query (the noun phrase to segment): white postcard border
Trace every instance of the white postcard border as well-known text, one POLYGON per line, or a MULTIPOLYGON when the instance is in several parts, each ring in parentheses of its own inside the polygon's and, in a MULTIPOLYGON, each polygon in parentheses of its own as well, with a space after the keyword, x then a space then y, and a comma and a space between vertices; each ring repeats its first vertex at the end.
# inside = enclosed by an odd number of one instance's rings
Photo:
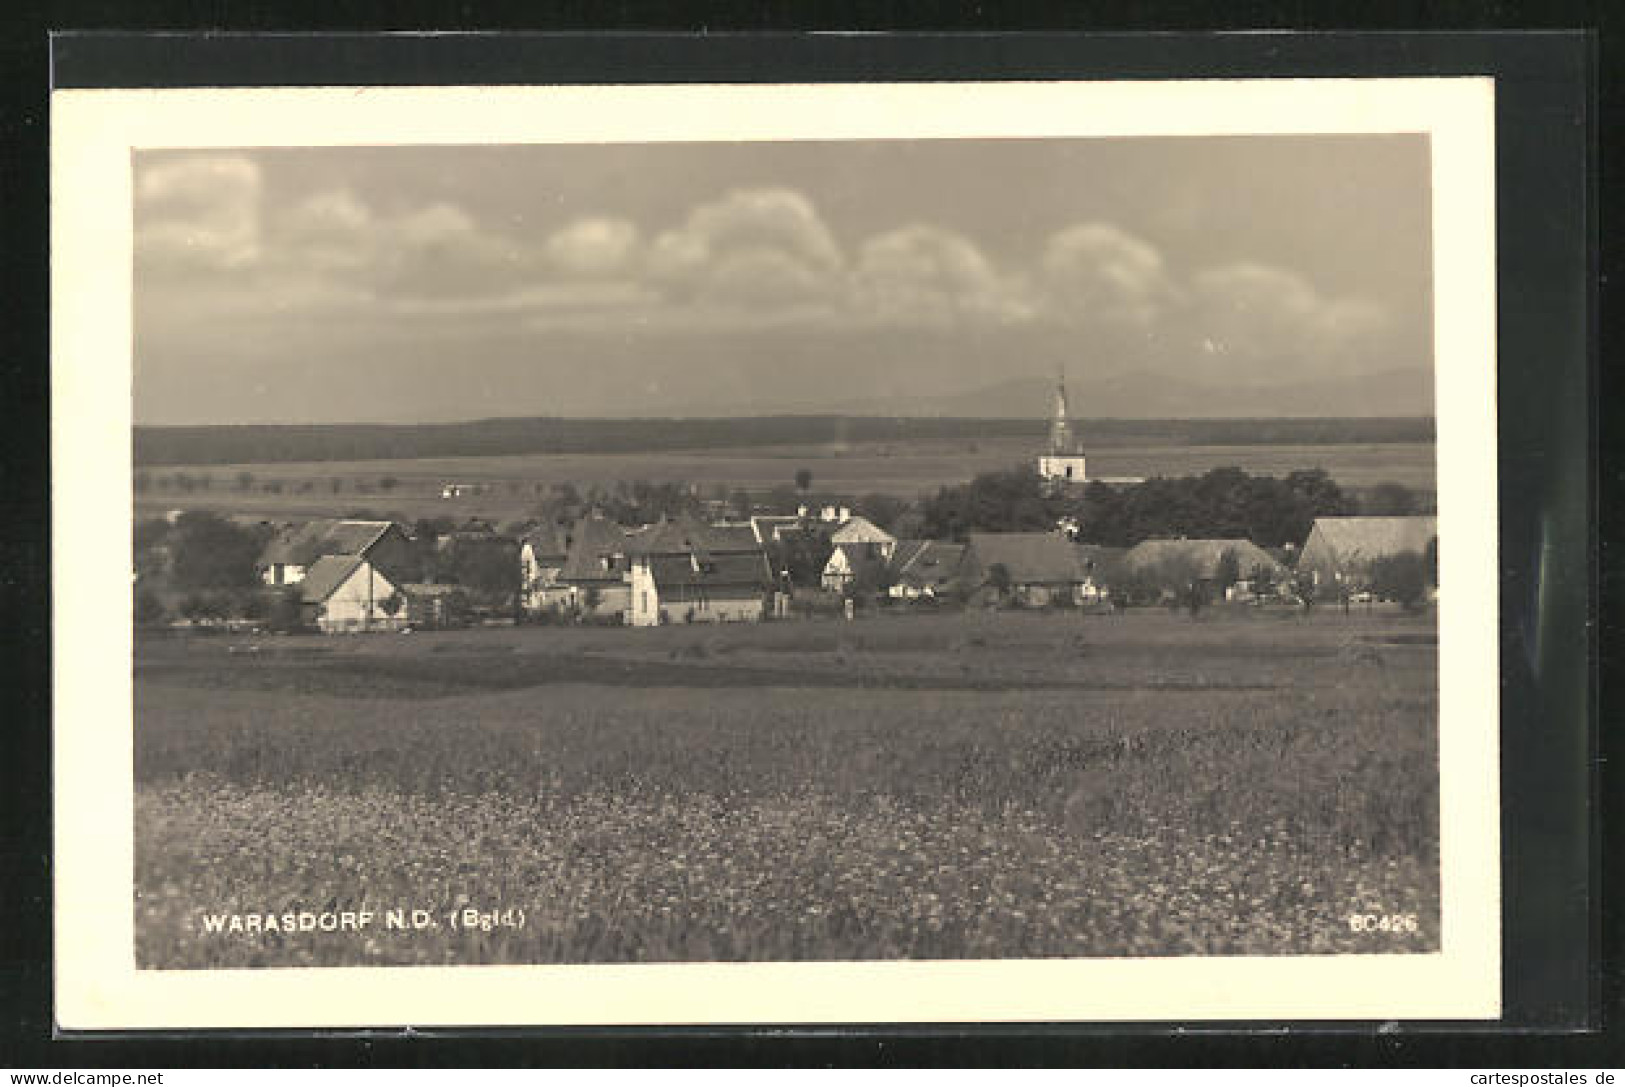
POLYGON ((56 91, 52 100, 52 350, 56 1016, 68 1030, 468 1025, 1496 1018, 1500 1012, 1500 945, 1493 80, 1424 79, 474 88, 334 88, 56 91), (134 958, 131 593, 117 591, 131 560, 129 524, 107 511, 131 508, 132 150, 141 148, 731 140, 1080 137, 1373 132, 1427 132, 1432 148, 1440 585, 1442 949, 1434 954, 995 961, 360 968, 137 971, 134 958))

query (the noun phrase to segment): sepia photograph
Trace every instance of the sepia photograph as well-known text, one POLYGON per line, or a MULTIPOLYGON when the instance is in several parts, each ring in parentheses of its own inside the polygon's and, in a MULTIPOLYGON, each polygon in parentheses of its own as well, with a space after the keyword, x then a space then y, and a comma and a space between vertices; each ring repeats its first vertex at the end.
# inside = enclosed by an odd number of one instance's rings
MULTIPOLYGON (((387 125, 365 128, 387 99, 325 107, 295 91, 169 110, 172 138, 85 126, 125 179, 93 199, 121 227, 109 271, 122 316, 94 321, 105 349, 58 340, 58 396, 106 403, 96 635, 112 662, 59 727, 60 773, 119 783, 97 811, 75 810, 58 851, 120 873, 59 905, 59 944, 121 914, 100 945, 129 971, 128 992, 297 994, 380 968, 376 989, 477 976, 434 968, 706 968, 635 1013, 592 988, 578 1021, 707 1021, 675 995, 723 976, 768 1017, 861 1020, 861 1003, 796 1002, 802 967, 822 985, 904 987, 889 1008, 930 1011, 934 968, 1042 968, 1056 998, 981 1016, 1117 1017, 1059 967, 1143 969, 1167 1015, 1494 1014, 1495 984, 1493 272, 1486 84, 985 88, 986 110, 932 110, 934 88, 524 88, 552 109, 501 114, 518 127, 447 140, 441 115, 396 101, 387 125)), ((88 272, 58 302, 59 322, 95 293, 88 272)), ((108 237, 57 216, 90 260, 108 237)), ((941 973, 945 1003, 977 990, 975 975, 941 973)), ((1123 997, 1122 1017, 1149 1017, 1144 997, 1123 997)))

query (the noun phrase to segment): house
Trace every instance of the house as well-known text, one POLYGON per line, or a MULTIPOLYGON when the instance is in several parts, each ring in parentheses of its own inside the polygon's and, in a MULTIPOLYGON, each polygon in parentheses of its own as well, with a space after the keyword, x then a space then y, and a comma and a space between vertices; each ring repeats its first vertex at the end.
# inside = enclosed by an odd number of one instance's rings
POLYGON ((302 616, 306 625, 315 626, 325 633, 388 630, 399 630, 408 625, 407 600, 401 586, 385 575, 367 559, 359 555, 323 555, 310 566, 298 584, 302 616))
POLYGON ((416 629, 441 629, 467 626, 471 612, 466 591, 461 586, 442 584, 408 583, 401 587, 406 600, 406 615, 409 625, 416 629))
POLYGON ((1437 519, 1433 516, 1355 516, 1317 518, 1299 555, 1296 569, 1309 575, 1315 585, 1343 583, 1354 586, 1365 586, 1369 581, 1374 560, 1408 552, 1425 554, 1437 539, 1437 519))
POLYGON ((519 556, 521 571, 521 605, 527 612, 536 613, 566 605, 570 598, 571 589, 560 580, 568 558, 570 533, 563 525, 547 522, 521 536, 519 556))
POLYGON ((623 620, 630 607, 628 535, 620 525, 595 511, 577 521, 568 534, 566 558, 556 580, 568 591, 567 606, 579 615, 623 620))
POLYGON ((890 598, 902 600, 937 599, 951 592, 956 582, 965 550, 965 545, 928 540, 899 540, 893 555, 891 583, 887 591, 890 598))
POLYGON ((1181 539, 1148 539, 1129 549, 1122 557, 1122 568, 1127 576, 1152 583, 1156 589, 1178 593, 1193 583, 1209 586, 1221 579, 1227 555, 1233 558, 1236 581, 1224 587, 1227 597, 1247 597, 1258 591, 1263 585, 1274 585, 1286 573, 1281 564, 1265 550, 1247 539, 1181 539))
POLYGON ((753 621, 763 618, 766 599, 772 591, 772 575, 766 555, 750 526, 707 526, 687 518, 663 521, 628 539, 630 608, 627 621, 633 626, 655 626, 663 623, 753 621))
POLYGON ((821 573, 821 583, 824 588, 833 591, 842 591, 862 575, 883 573, 891 562, 899 541, 862 516, 852 516, 829 536, 833 550, 821 573))
POLYGON ((375 566, 388 570, 392 576, 403 577, 418 566, 413 543, 397 525, 390 521, 322 519, 285 527, 267 543, 256 562, 256 570, 265 585, 274 586, 299 584, 319 558, 331 555, 364 557, 375 566))
POLYGON ((1084 589, 1088 579, 1074 544, 1060 533, 970 533, 961 565, 961 574, 968 589, 985 591, 1023 607, 1039 607, 1059 603, 1078 604, 1084 602, 1084 589))

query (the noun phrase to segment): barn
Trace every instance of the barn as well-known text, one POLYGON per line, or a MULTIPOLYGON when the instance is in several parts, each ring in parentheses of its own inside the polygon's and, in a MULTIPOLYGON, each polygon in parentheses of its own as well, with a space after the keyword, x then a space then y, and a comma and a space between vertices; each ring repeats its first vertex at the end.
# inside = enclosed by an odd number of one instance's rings
POLYGON ((1041 607, 1053 604, 1079 604, 1084 602, 1084 590, 1088 580, 1074 544, 1061 533, 973 533, 969 536, 962 562, 962 575, 968 588, 989 593, 1022 607, 1041 607))
POLYGON ((1433 516, 1355 516, 1351 517, 1324 517, 1316 519, 1298 559, 1297 570, 1309 575, 1315 585, 1329 584, 1368 585, 1374 560, 1408 552, 1424 555, 1437 541, 1437 519, 1433 516))
POLYGON ((403 576, 418 565, 412 542, 394 522, 380 520, 320 519, 285 527, 268 542, 256 562, 256 571, 266 586, 298 585, 318 560, 325 556, 359 556, 396 576, 403 576))

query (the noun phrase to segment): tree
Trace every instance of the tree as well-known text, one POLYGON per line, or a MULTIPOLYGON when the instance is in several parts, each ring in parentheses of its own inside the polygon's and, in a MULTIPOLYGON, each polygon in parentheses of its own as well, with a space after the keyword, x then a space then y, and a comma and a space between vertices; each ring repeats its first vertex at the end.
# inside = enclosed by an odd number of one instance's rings
POLYGON ((813 473, 808 469, 803 467, 796 470, 794 478, 797 489, 804 498, 810 489, 813 479, 813 473))
POLYGON ((1372 591, 1381 598, 1397 602, 1409 611, 1417 610, 1426 596, 1428 584, 1427 561, 1423 554, 1416 552, 1402 552, 1375 559, 1371 565, 1370 581, 1372 591))
POLYGON ((303 628, 303 612, 301 591, 297 585, 283 587, 272 599, 268 611, 267 624, 270 629, 282 632, 293 632, 303 628))
POLYGON ((910 503, 896 496, 880 493, 871 493, 859 497, 855 504, 856 512, 863 516, 879 527, 888 531, 895 531, 899 523, 910 508, 910 503))
POLYGON ((1359 502, 1361 513, 1373 516, 1406 516, 1415 513, 1417 505, 1416 497, 1410 489, 1399 483, 1390 481, 1377 484, 1359 502))
POLYGON ((387 493, 392 491, 400 483, 396 477, 385 475, 378 480, 378 485, 379 489, 387 493))
POLYGON ((440 572, 450 581, 469 591, 469 595, 490 604, 503 605, 510 603, 520 588, 521 569, 516 550, 505 541, 491 542, 456 540, 440 556, 440 572))
POLYGON ((147 588, 138 588, 135 593, 133 604, 133 618, 135 625, 144 627, 162 624, 167 617, 167 612, 162 602, 156 594, 147 588))
POLYGON ((192 590, 216 590, 254 587, 257 583, 255 563, 265 539, 261 531, 241 527, 226 519, 210 512, 190 511, 180 515, 175 521, 170 541, 173 577, 177 587, 192 590))
POLYGON ((987 569, 986 584, 995 591, 999 600, 1003 601, 1010 591, 1013 585, 1012 575, 1008 567, 1002 563, 994 563, 987 569))
POLYGON ((775 575, 788 570, 792 585, 808 587, 820 584, 823 570, 833 551, 833 546, 825 534, 809 527, 782 532, 780 537, 767 545, 768 555, 775 575))
POLYGON ((1213 579, 1214 586, 1221 597, 1241 579, 1241 572, 1237 555, 1233 549, 1226 548, 1220 556, 1216 564, 1213 579))
POLYGON ((247 492, 252 486, 255 480, 254 473, 246 470, 237 473, 236 477, 237 491, 247 492))

